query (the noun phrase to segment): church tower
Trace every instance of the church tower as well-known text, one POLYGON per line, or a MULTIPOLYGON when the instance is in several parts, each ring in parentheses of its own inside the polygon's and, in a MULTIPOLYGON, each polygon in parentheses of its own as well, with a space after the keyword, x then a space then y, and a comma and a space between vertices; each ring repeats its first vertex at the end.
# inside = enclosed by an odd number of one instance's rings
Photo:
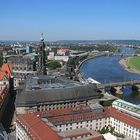
POLYGON ((47 58, 46 57, 46 49, 43 36, 43 32, 41 35, 39 47, 39 62, 38 69, 38 73, 42 75, 47 75, 46 62, 47 58))

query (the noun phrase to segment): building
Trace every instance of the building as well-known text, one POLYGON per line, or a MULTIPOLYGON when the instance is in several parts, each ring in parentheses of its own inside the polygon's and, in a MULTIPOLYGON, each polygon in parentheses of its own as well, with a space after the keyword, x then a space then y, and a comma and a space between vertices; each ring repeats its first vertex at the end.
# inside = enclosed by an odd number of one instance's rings
POLYGON ((12 64, 13 66, 14 85, 15 88, 19 87, 20 83, 22 83, 29 75, 32 76, 39 74, 43 74, 45 75, 47 74, 46 63, 46 56, 44 39, 42 37, 38 48, 38 53, 36 54, 37 53, 29 53, 33 51, 31 46, 26 46, 28 47, 24 48, 26 53, 28 53, 30 54, 22 55, 17 55, 7 58, 7 62, 8 64, 12 64))
POLYGON ((52 129, 54 129, 54 127, 50 125, 52 124, 48 124, 48 126, 46 122, 46 124, 42 121, 40 117, 33 113, 29 113, 31 114, 26 114, 20 115, 17 117, 16 130, 16 140, 49 140, 51 138, 53 140, 63 140, 61 136, 62 135, 60 135, 52 129))
POLYGON ((114 101, 111 105, 119 111, 112 111, 112 115, 111 119, 112 125, 119 134, 120 132, 127 136, 129 136, 131 138, 136 139, 138 140, 140 137, 140 107, 137 105, 135 105, 125 101, 119 99, 119 100, 114 101))
POLYGON ((3 64, 0 70, 0 93, 8 84, 9 86, 9 80, 12 76, 12 65, 4 64, 3 64))
POLYGON ((7 105, 10 99, 14 96, 13 83, 12 69, 12 65, 7 64, 3 64, 0 70, 0 122, 2 122, 3 123, 5 118, 4 117, 5 112, 7 108, 7 105))
POLYGON ((103 137, 100 133, 93 130, 89 130, 85 128, 78 128, 80 129, 69 130, 63 131, 63 135, 67 138, 69 138, 69 140, 73 140, 77 139, 82 140, 103 140, 103 137))
POLYGON ((26 48, 22 46, 23 47, 15 46, 13 49, 14 53, 19 55, 22 54, 26 54, 26 48))
POLYGON ((29 77, 28 78, 23 86, 23 88, 17 92, 16 104, 16 108, 17 114, 20 114, 28 112, 33 112, 37 111, 50 110, 64 108, 69 108, 74 107, 80 102, 87 102, 88 100, 100 98, 100 94, 98 93, 97 92, 94 86, 95 85, 86 85, 79 82, 72 81, 60 76, 61 77, 51 76, 37 75, 39 76, 29 77))
POLYGON ((120 99, 119 100, 115 100, 112 104, 113 107, 118 109, 119 110, 120 110, 129 114, 132 116, 134 116, 140 119, 140 106, 138 105, 133 104, 120 99))
POLYGON ((35 75, 36 73, 36 65, 33 59, 32 61, 30 58, 25 58, 22 56, 14 56, 16 57, 11 57, 7 59, 7 63, 13 66, 13 70, 14 82, 14 87, 18 87, 20 83, 21 82, 25 80, 28 75, 35 75))
POLYGON ((69 58, 69 54, 70 50, 69 48, 59 48, 57 49, 57 53, 54 57, 54 60, 67 62, 69 58))
POLYGON ((4 49, 3 47, 0 47, 0 54, 2 57, 4 49))
POLYGON ((58 61, 62 61, 67 62, 69 58, 69 56, 67 56, 63 55, 65 56, 61 55, 63 56, 57 55, 53 57, 55 58, 54 59, 58 61))
POLYGON ((8 136, 2 124, 0 122, 0 140, 9 140, 8 136))
POLYGON ((32 46, 26 46, 26 52, 27 54, 32 53, 32 46))
MULTIPOLYGON (((96 131, 87 129, 86 127, 82 128, 73 129, 61 130, 55 125, 55 123, 50 121, 49 118, 51 119, 51 114, 52 116, 54 112, 54 116, 52 117, 55 117, 55 115, 58 115, 63 112, 67 110, 65 109, 58 109, 60 110, 47 111, 43 112, 29 113, 20 115, 17 117, 16 132, 16 139, 23 140, 31 139, 38 140, 49 140, 50 138, 54 140, 72 140, 76 139, 83 140, 103 140, 103 136, 97 132, 96 131)), ((67 114, 70 110, 73 111, 70 109, 71 110, 67 109, 69 110, 65 113, 67 114)), ((71 113, 75 113, 77 112, 73 112, 71 113)))
POLYGON ((54 52, 49 52, 48 59, 49 60, 54 60, 54 52))
MULTIPOLYGON (((129 137, 130 139, 139 140, 140 136, 140 120, 120 111, 113 107, 104 107, 103 110, 98 111, 92 110, 92 108, 88 105, 81 104, 81 105, 71 108, 58 109, 50 110, 39 112, 23 114, 19 115, 17 119, 17 138, 21 139, 21 136, 23 140, 25 135, 26 136, 31 136, 33 140, 33 136, 32 132, 35 132, 35 134, 41 136, 40 131, 42 130, 42 134, 46 135, 46 139, 49 135, 50 137, 49 132, 45 131, 47 130, 55 132, 55 135, 59 136, 58 139, 68 139, 72 140, 76 139, 83 140, 103 140, 103 136, 96 132, 107 126, 112 126, 114 129, 114 133, 123 134, 124 134, 124 138, 128 138, 129 137), (46 127, 49 127, 49 129, 41 129, 43 127, 39 126, 43 123, 46 127)), ((34 139, 36 140, 35 136, 34 139)))
POLYGON ((81 104, 83 105, 77 105, 76 107, 72 108, 67 108, 63 109, 56 111, 58 110, 53 110, 47 111, 46 115, 45 116, 48 120, 50 122, 54 125, 56 126, 59 131, 76 130, 76 129, 85 128, 89 130, 96 130, 94 131, 100 130, 106 125, 107 127, 110 123, 110 108, 104 108, 104 109, 102 112, 101 110, 98 112, 95 111, 87 105, 85 104, 81 104))
POLYGON ((136 140, 139 140, 140 136, 140 119, 136 118, 137 117, 131 116, 131 115, 121 111, 114 108, 112 108, 111 111, 111 116, 110 118, 111 126, 115 128, 115 130, 114 128, 115 132, 123 134, 127 136, 136 140))
POLYGON ((57 55, 64 56, 68 56, 70 51, 70 49, 68 48, 61 48, 57 49, 57 55))

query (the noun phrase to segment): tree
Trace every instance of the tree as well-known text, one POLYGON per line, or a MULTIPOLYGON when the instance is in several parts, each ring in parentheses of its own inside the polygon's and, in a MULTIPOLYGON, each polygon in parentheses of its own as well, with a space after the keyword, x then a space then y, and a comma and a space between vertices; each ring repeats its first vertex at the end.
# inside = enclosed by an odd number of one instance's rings
POLYGON ((61 68, 61 64, 58 62, 60 61, 52 60, 50 61, 49 61, 47 65, 49 69, 53 70, 59 68, 61 68))
POLYGON ((107 130, 106 127, 103 127, 100 131, 101 134, 109 133, 108 132, 107 130))

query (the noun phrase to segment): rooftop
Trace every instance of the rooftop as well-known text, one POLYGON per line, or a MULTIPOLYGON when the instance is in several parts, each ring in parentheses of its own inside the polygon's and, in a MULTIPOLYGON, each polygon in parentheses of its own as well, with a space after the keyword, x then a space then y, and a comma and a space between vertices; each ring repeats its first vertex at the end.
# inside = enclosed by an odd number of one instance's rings
POLYGON ((28 114, 20 115, 19 115, 17 119, 17 122, 23 126, 21 127, 24 127, 28 133, 33 138, 31 139, 38 140, 50 140, 50 137, 53 140, 62 140, 62 137, 51 128, 51 126, 49 126, 45 123, 38 117, 33 113, 28 114))
POLYGON ((69 130, 63 131, 64 134, 66 138, 75 138, 76 137, 77 138, 78 136, 78 140, 82 140, 89 139, 87 140, 94 138, 100 138, 101 139, 103 137, 100 133, 93 130, 89 130, 85 128, 78 128, 80 129, 69 130), (79 136, 84 136, 82 137, 84 138, 79 138, 79 136), (86 136, 87 138, 83 137, 86 136))
POLYGON ((23 58, 23 56, 11 56, 13 57, 9 57, 7 60, 8 63, 13 64, 20 64, 18 63, 25 64, 32 64, 34 62, 29 58, 23 58))
POLYGON ((99 112, 93 111, 91 110, 89 106, 84 106, 86 107, 80 107, 68 109, 66 107, 65 109, 51 110, 41 113, 40 114, 41 117, 46 118, 52 123, 55 125, 57 125, 71 123, 83 121, 93 120, 98 119, 109 117, 112 117, 116 119, 126 123, 127 124, 131 126, 133 126, 139 129, 140 129, 140 119, 138 119, 135 117, 131 116, 116 109, 112 107, 104 107, 104 109, 99 112))
POLYGON ((63 79, 58 77, 52 76, 46 76, 44 79, 44 76, 38 76, 36 77, 31 77, 28 81, 27 79, 26 89, 27 91, 36 90, 42 90, 57 89, 67 88, 78 87, 82 86, 84 85, 79 82, 71 81, 67 79, 63 78, 63 79))
MULTIPOLYGON (((81 108, 74 110, 74 108, 72 109, 65 109, 51 110, 42 112, 30 113, 26 114, 18 115, 17 119, 17 123, 19 123, 27 132, 34 140, 49 140, 49 138, 53 139, 54 140, 59 140, 71 138, 85 135, 92 139, 92 138, 100 136, 99 133, 96 132, 92 130, 91 131, 86 129, 80 129, 70 130, 62 132, 58 131, 56 127, 54 126, 57 124, 64 123, 79 122, 89 120, 100 119, 98 118, 112 117, 127 124, 128 125, 133 126, 139 129, 140 129, 140 120, 126 114, 112 107, 104 108, 105 109, 101 112, 96 112, 98 113, 92 112, 89 107, 85 108, 81 108)), ((80 140, 85 140, 81 138, 80 140)))
POLYGON ((10 64, 3 64, 0 70, 0 80, 4 80, 4 77, 8 79, 10 79, 12 75, 12 65, 10 64))
POLYGON ((3 101, 4 101, 6 96, 7 96, 8 90, 8 85, 5 85, 5 86, 1 92, 0 90, 0 107, 2 105, 3 101))
POLYGON ((129 115, 118 110, 114 108, 111 108, 110 112, 111 110, 111 117, 112 117, 123 122, 124 122, 129 125, 137 128, 140 129, 140 119, 137 118, 129 115))
POLYGON ((120 99, 116 100, 111 104, 114 105, 115 105, 130 111, 140 115, 140 106, 138 105, 133 104, 120 99))
POLYGON ((60 125, 70 123, 74 123, 84 121, 94 120, 104 118, 110 117, 110 110, 109 108, 105 108, 104 111, 98 112, 94 112, 90 110, 79 110, 74 112, 70 114, 71 113, 60 115, 61 114, 57 114, 57 116, 52 116, 48 118, 49 121, 55 125, 60 125))
POLYGON ((37 76, 35 77, 28 77, 24 86, 23 87, 22 91, 19 93, 18 94, 16 104, 17 102, 17 106, 27 106, 45 103, 47 104, 54 103, 72 101, 78 101, 82 100, 98 98, 100 97, 99 93, 97 93, 94 85, 89 85, 91 84, 86 85, 79 82, 72 81, 65 78, 52 76, 37 76))

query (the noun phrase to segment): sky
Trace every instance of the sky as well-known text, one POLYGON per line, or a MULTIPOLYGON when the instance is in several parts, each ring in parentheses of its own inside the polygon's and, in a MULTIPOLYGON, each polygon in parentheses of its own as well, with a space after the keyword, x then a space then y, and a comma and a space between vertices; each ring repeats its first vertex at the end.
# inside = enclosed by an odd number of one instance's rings
POLYGON ((140 0, 0 0, 0 40, 29 40, 38 41, 42 32, 44 33, 45 40, 51 41, 62 40, 93 40, 120 39, 118 40, 127 39, 135 39, 140 40, 140 0))

